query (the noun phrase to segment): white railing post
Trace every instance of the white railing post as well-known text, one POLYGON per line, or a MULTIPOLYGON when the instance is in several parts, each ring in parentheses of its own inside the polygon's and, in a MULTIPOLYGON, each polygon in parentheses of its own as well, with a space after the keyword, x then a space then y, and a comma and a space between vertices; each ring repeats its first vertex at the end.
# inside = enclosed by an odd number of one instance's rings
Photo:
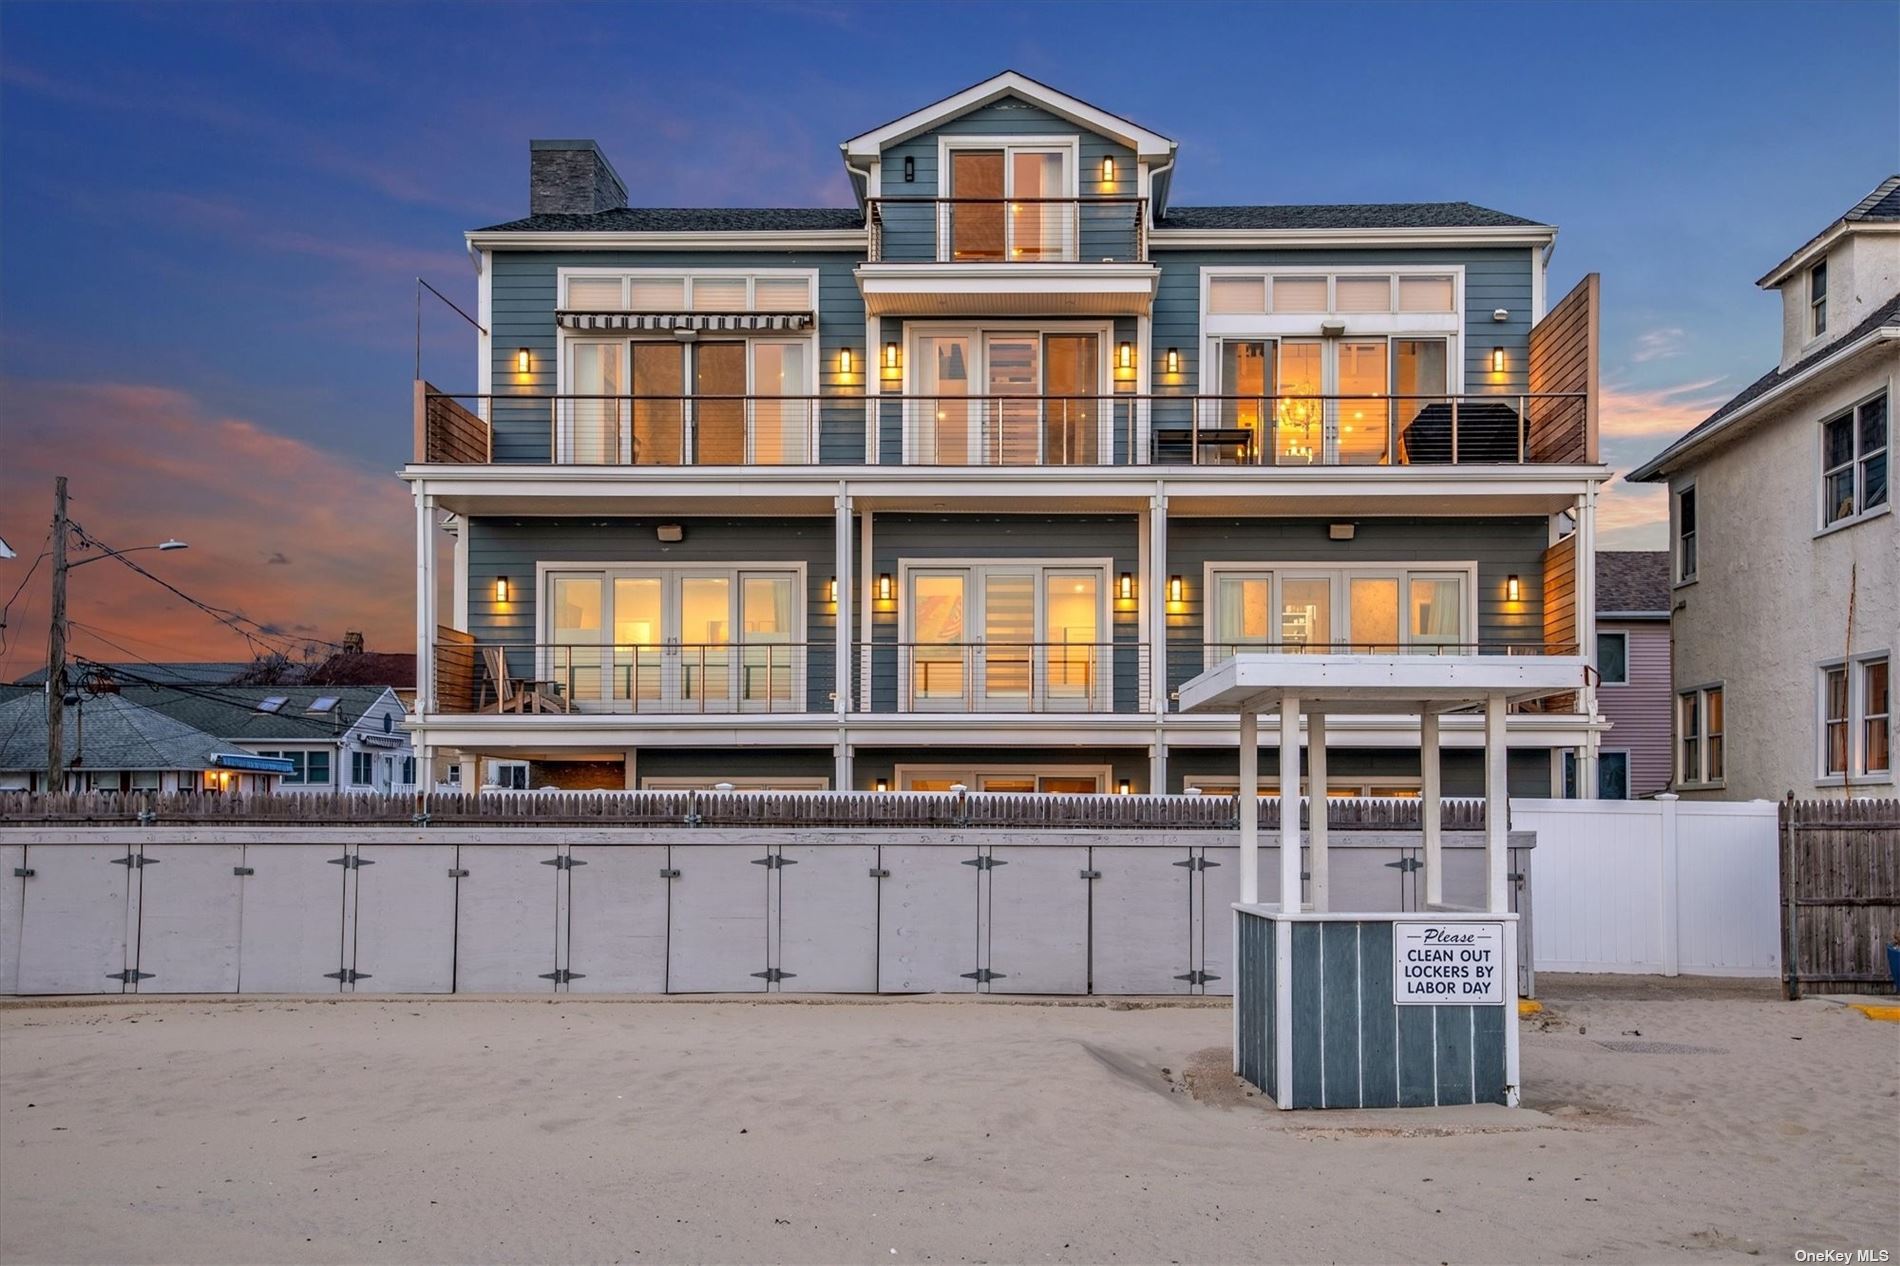
POLYGON ((1665 793, 1656 797, 1660 806, 1659 827, 1660 832, 1658 900, 1659 932, 1663 974, 1676 977, 1680 972, 1679 875, 1678 795, 1665 793))

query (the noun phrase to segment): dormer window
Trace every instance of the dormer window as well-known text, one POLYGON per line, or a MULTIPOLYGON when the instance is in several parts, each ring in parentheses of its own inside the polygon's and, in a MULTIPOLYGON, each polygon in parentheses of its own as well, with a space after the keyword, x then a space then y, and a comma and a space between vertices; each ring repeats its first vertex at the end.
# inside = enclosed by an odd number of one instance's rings
POLYGON ((1808 270, 1809 337, 1817 337, 1825 333, 1827 326, 1826 302, 1827 298, 1827 264, 1825 258, 1808 270))

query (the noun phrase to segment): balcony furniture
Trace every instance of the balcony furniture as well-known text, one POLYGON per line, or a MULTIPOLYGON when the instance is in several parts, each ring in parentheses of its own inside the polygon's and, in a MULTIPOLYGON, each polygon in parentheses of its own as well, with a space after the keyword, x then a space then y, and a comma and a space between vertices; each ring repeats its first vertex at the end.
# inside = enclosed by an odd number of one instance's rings
POLYGON ((565 713, 569 711, 566 700, 555 683, 511 676, 507 669, 505 651, 500 647, 483 647, 481 653, 487 675, 482 687, 480 707, 486 711, 488 690, 492 686, 496 699, 492 709, 497 713, 550 712, 565 713))
POLYGON ((1502 464, 1520 462, 1520 416, 1510 403, 1467 399, 1454 404, 1446 400, 1425 405, 1402 431, 1403 460, 1408 464, 1502 464))

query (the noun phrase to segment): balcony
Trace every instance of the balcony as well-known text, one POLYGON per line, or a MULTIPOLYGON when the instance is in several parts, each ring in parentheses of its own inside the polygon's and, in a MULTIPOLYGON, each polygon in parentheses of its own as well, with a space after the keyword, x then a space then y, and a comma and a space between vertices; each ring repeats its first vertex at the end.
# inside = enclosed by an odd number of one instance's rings
POLYGON ((1147 199, 1137 197, 1037 198, 947 198, 903 197, 869 198, 867 210, 869 229, 868 260, 869 264, 990 264, 1019 265, 1147 263, 1147 199))
POLYGON ((1568 464, 1591 460, 1587 392, 1410 396, 1034 395, 561 395, 448 395, 418 383, 415 404, 415 460, 425 464, 491 464, 500 450, 511 464, 602 467, 863 465, 869 427, 880 464, 935 467, 1106 467, 1186 465, 1284 468, 1568 464))

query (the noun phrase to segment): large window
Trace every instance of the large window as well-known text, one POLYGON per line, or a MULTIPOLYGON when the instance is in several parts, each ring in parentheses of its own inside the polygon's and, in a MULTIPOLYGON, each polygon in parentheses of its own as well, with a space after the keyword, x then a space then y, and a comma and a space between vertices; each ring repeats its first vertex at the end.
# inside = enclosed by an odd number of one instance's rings
POLYGON ((803 709, 803 617, 799 572, 772 568, 656 568, 632 566, 602 570, 549 570, 544 579, 542 677, 578 710, 725 711, 797 711, 803 709))
POLYGON ((1676 579, 1679 584, 1693 581, 1697 577, 1698 552, 1697 498, 1695 485, 1690 485, 1677 490, 1674 495, 1674 518, 1676 579))
POLYGON ((1268 338, 1224 338, 1217 340, 1218 425, 1251 433, 1241 444, 1241 460, 1258 460, 1257 447, 1269 445, 1272 464, 1389 464, 1403 458, 1409 427, 1425 410, 1447 411, 1449 339, 1442 337, 1379 337, 1342 339, 1268 338))
POLYGON ((1889 497, 1889 431, 1888 398, 1884 393, 1822 423, 1822 523, 1824 527, 1886 507, 1889 497))
POLYGON ((1819 774, 1824 781, 1869 778, 1885 781, 1892 777, 1891 728, 1891 656, 1884 652, 1824 666, 1820 671, 1819 696, 1819 774))
POLYGON ((940 259, 960 261, 1062 262, 1076 260, 1078 239, 1073 166, 1075 149, 1067 142, 1036 142, 978 148, 958 146, 944 148, 946 184, 939 225, 940 259))
POLYGON ((1827 264, 1824 258, 1810 269, 1807 276, 1808 287, 1809 337, 1817 337, 1827 330, 1827 302, 1828 280, 1827 264))
POLYGON ((1597 649, 1596 662, 1600 685, 1620 685, 1628 683, 1628 657, 1629 635, 1626 631, 1598 632, 1596 642, 1597 649))
POLYGON ((1471 569, 1418 570, 1396 566, 1369 565, 1351 569, 1325 569, 1302 564, 1234 564, 1209 568, 1206 663, 1212 664, 1248 647, 1290 653, 1451 653, 1472 648, 1476 614, 1471 608, 1474 581, 1471 569))
POLYGON ((906 710, 1104 711, 1110 704, 1114 659, 1107 614, 1107 570, 1104 566, 1010 562, 966 565, 905 565, 905 636, 901 651, 906 710))
POLYGON ((748 340, 702 339, 688 345, 676 341, 572 339, 568 343, 568 393, 557 402, 556 460, 564 463, 665 465, 694 464, 803 464, 813 459, 817 411, 811 395, 810 344, 802 340, 756 338, 748 340))
POLYGON ((1716 684, 1679 692, 1677 699, 1677 758, 1676 779, 1679 786, 1719 785, 1725 777, 1726 752, 1725 743, 1725 694, 1723 686, 1716 684))

